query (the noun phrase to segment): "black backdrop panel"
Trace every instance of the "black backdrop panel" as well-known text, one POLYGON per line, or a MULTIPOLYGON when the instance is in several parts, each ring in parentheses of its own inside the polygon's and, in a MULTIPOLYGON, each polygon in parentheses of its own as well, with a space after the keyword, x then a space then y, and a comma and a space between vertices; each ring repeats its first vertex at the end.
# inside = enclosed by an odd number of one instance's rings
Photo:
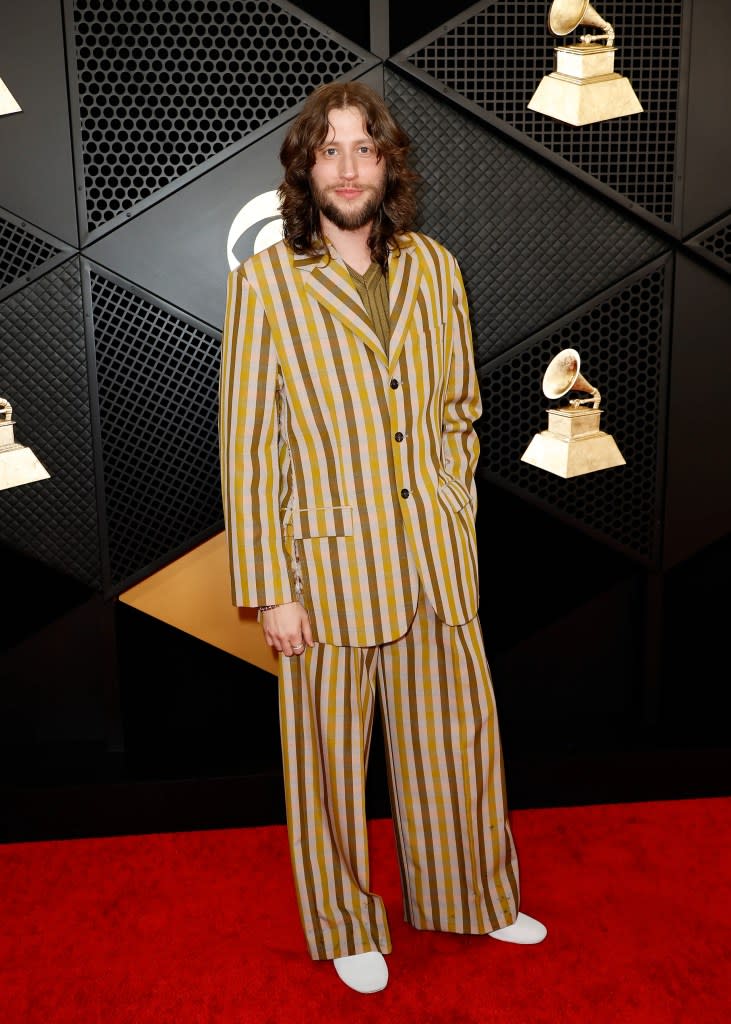
MULTIPOLYGON (((370 0, 348 0, 347 4, 339 0, 300 0, 296 6, 329 26, 337 32, 364 48, 368 49, 370 45, 370 0)), ((409 13, 410 18, 415 11, 411 9, 409 13)))
POLYGON ((470 301, 478 370, 482 373, 489 361, 663 252, 667 246, 649 228, 569 179, 557 175, 548 165, 469 116, 392 71, 386 74, 386 95, 392 109, 414 142, 415 166, 425 181, 421 210, 422 228, 448 246, 460 261, 470 301))
POLYGON ((263 0, 170 0, 163 4, 125 0, 103 4, 95 0, 66 0, 72 26, 75 60, 70 63, 78 94, 79 126, 78 141, 83 169, 84 238, 242 139, 270 123, 304 99, 312 87, 360 67, 366 55, 304 19, 295 7, 263 0))
POLYGON ((0 394, 12 402, 17 442, 29 446, 50 474, 51 478, 0 491, 0 541, 94 587, 102 589, 97 519, 94 462, 79 261, 74 257, 0 303, 0 320, 2 324, 2 359, 0 363, 0 394))
MULTIPOLYGON (((273 194, 281 180, 282 169, 277 156, 287 125, 274 130, 149 208, 85 248, 85 255, 219 330, 223 323, 228 269, 227 251, 229 235, 237 217, 239 226, 231 238, 232 255, 238 262, 253 254, 259 231, 276 228, 280 222, 277 197, 273 194)), ((362 79, 375 87, 377 74, 368 71, 362 79)))
POLYGON ((731 337, 727 326, 731 323, 731 291, 725 278, 680 254, 677 259, 669 426, 667 446, 667 487, 665 517, 665 564, 673 566, 728 532, 731 515, 731 460, 728 453, 731 433, 731 337), (726 324, 724 336, 719 335, 719 324, 726 324))
POLYGON ((34 0, 30 3, 3 3, 0 18, 0 74, 21 107, 22 114, 0 118, 0 205, 72 245, 78 245, 78 238, 61 11, 59 0, 34 0))
POLYGON ((400 54, 400 62, 446 87, 478 109, 498 119, 664 223, 675 225, 679 219, 675 201, 678 103, 682 32, 682 1, 672 0, 652 5, 629 0, 613 0, 611 12, 598 8, 618 32, 615 70, 628 77, 645 112, 577 128, 526 108, 543 75, 553 70, 554 46, 561 41, 547 33, 546 17, 550 4, 541 0, 512 3, 489 1, 475 6, 459 24, 446 30, 442 28, 400 54))
POLYGON ((658 563, 660 555, 661 474, 669 328, 670 256, 635 275, 622 285, 598 297, 542 335, 528 341, 517 352, 489 366, 483 376, 484 414, 478 426, 482 444, 481 465, 488 478, 504 484, 646 563, 658 563), (547 428, 546 408, 560 403, 544 399, 541 387, 544 372, 553 356, 568 346, 580 352, 582 375, 602 393, 602 429, 613 436, 627 464, 567 479, 520 461, 534 434, 547 428))
MULTIPOLYGON (((242 760, 230 722, 243 707, 224 693, 241 675, 241 661, 146 616, 108 600, 222 527, 217 438, 217 385, 228 228, 248 197, 279 182, 275 143, 311 88, 324 80, 362 77, 386 83, 387 97, 412 137, 423 177, 422 227, 449 246, 461 261, 471 302, 483 399, 478 525, 487 645, 496 659, 496 692, 521 751, 551 750, 551 756, 605 748, 612 775, 629 743, 667 744, 677 766, 688 764, 680 748, 720 738, 712 661, 722 657, 723 577, 731 502, 728 469, 731 234, 727 118, 729 4, 720 0, 611 0, 611 10, 593 2, 618 31, 617 69, 629 77, 646 112, 578 129, 527 111, 528 100, 553 61, 554 38, 545 29, 550 0, 499 0, 431 6, 373 0, 373 12, 390 18, 393 57, 384 66, 384 22, 374 23, 378 55, 367 52, 369 0, 338 7, 333 0, 304 0, 305 10, 271 0, 38 0, 1 5, 0 70, 25 110, 0 122, 0 392, 14 404, 18 439, 36 451, 52 478, 0 492, 0 548, 23 553, 66 574, 31 571, 23 602, 9 605, 10 619, 39 650, 16 676, 5 737, 20 720, 27 729, 27 761, 11 769, 26 794, 17 806, 50 808, 59 790, 39 802, 29 781, 105 780, 189 779, 223 769, 252 774, 250 791, 268 800, 253 774, 275 764, 276 717, 256 750, 242 760), (547 425, 541 379, 552 355, 568 346, 579 349, 584 375, 602 392, 602 426, 618 443, 627 465, 565 480, 520 461, 533 435, 547 425), (125 669, 103 637, 114 613, 122 659, 149 633, 189 681, 181 712, 176 678, 156 696, 136 654, 125 669), (52 604, 66 610, 86 584, 103 593, 82 606, 71 640, 91 629, 98 641, 76 683, 66 621, 46 625, 52 604), (689 696, 684 682, 698 669, 707 682, 689 696), (75 701, 92 681, 99 699, 75 701)), ((260 231, 277 220, 264 212, 236 241, 235 258, 248 256, 260 231)))
POLYGON ((394 54, 423 37, 449 20, 454 19, 474 5, 473 0, 451 0, 440 6, 425 3, 405 4, 393 2, 389 4, 390 38, 390 52, 394 54))
MULTIPOLYGON (((277 153, 286 128, 280 128, 140 214, 84 250, 89 257, 220 330, 223 321, 228 270, 227 241, 234 220, 245 205, 257 197, 275 190, 281 178, 277 153)), ((245 221, 250 225, 234 246, 234 254, 239 260, 251 254, 257 232, 276 219, 276 203, 271 201, 267 218, 253 213, 245 221)))
POLYGON ((138 290, 133 291, 93 266, 89 267, 99 396, 111 582, 113 590, 222 524, 217 432, 217 388, 221 345, 216 337, 138 290))
POLYGON ((31 226, 27 222, 5 211, 0 211, 0 300, 61 262, 76 251, 59 242, 51 236, 31 226))
POLYGON ((727 273, 731 273, 731 214, 712 224, 687 241, 691 248, 701 252, 713 265, 723 270, 727 273))
POLYGON ((709 59, 710 54, 724 52, 731 36, 731 4, 722 0, 693 0, 691 47, 688 90, 688 116, 685 153, 685 186, 683 226, 684 235, 696 231, 731 210, 731 133, 728 126, 728 108, 731 95, 731 59, 709 59))
MULTIPOLYGON (((636 610, 641 600, 639 573, 600 590, 589 566, 575 565, 567 559, 558 567, 555 577, 543 581, 545 608, 541 628, 510 650, 491 660, 495 670, 495 685, 501 721, 509 728, 532 722, 544 723, 545 729, 543 742, 549 746, 553 741, 549 723, 561 722, 564 730, 567 721, 585 716, 619 715, 632 707, 642 671, 641 637, 636 610), (575 605, 553 619, 549 610, 566 600, 566 591, 572 592, 575 605)), ((488 647, 497 643, 487 627, 486 636, 488 647)), ((513 538, 517 548, 521 538, 513 538)), ((525 571, 525 578, 530 580, 530 571, 525 571)))
MULTIPOLYGON (((22 115, 0 120, 0 142, 23 126, 28 140, 13 137, 14 172, 2 179, 0 305, 36 300, 38 324, 45 312, 38 285, 66 266, 68 241, 53 225, 72 208, 68 111, 56 107, 70 96, 78 154, 76 191, 98 241, 83 253, 94 266, 82 304, 63 307, 72 354, 86 319, 99 359, 99 380, 92 366, 91 394, 101 393, 101 440, 85 389, 73 408, 83 409, 90 436, 77 449, 89 461, 83 497, 93 496, 94 444, 105 488, 98 541, 111 546, 115 586, 212 530, 219 518, 214 428, 219 327, 223 316, 227 231, 249 197, 277 186, 280 133, 308 91, 323 79, 385 76, 387 97, 414 140, 417 165, 425 180, 421 226, 451 248, 460 260, 471 301, 478 364, 485 400, 482 470, 494 480, 645 561, 655 559, 660 539, 657 505, 663 495, 663 373, 670 354, 668 305, 672 300, 663 269, 680 223, 678 177, 688 165, 684 195, 693 224, 715 211, 688 241, 705 262, 729 269, 729 225, 721 176, 705 191, 702 164, 714 145, 685 161, 684 138, 700 149, 713 121, 704 121, 704 96, 716 96, 718 71, 686 64, 723 64, 701 34, 687 52, 690 7, 675 0, 663 5, 618 0, 609 16, 619 33, 618 68, 632 80, 646 113, 576 130, 526 110, 529 97, 552 62, 555 40, 545 30, 545 2, 458 4, 441 15, 454 17, 385 68, 362 48, 364 4, 357 7, 358 29, 340 36, 347 14, 332 27, 312 20, 328 11, 313 0, 307 11, 270 0, 62 0, 32 6, 39 61, 28 61, 30 14, 12 10, 6 35, 42 86, 22 115), (579 347, 588 374, 606 397, 605 423, 628 458, 628 467, 567 484, 520 463, 519 454, 544 421, 540 376, 557 345, 579 347), (183 409, 194 391, 209 408, 198 446, 190 449, 183 409), (7 199, 31 182, 40 223, 7 199), (187 455, 200 488, 185 510, 175 481, 188 481, 187 455), (642 430, 634 434, 618 399, 632 394, 642 430), (116 394, 145 396, 131 419, 116 394), (61 11, 66 15, 68 81, 64 83, 61 11), (167 509, 152 530, 146 520, 147 507, 167 509), (691 122, 684 137, 683 91, 688 91, 691 122), (167 414, 183 441, 164 436, 167 414), (207 359, 205 377, 186 391, 207 359), (163 441, 143 429, 157 423, 163 441), (505 393, 520 397, 507 409, 505 393), (609 479, 630 481, 612 490, 609 479)), ((718 346, 726 325, 725 278, 709 270, 705 346, 718 346)), ((72 554, 75 523, 89 523, 76 514, 62 554, 67 568, 85 579, 98 578, 98 552, 72 554)), ((670 528, 669 557, 678 557, 715 532, 723 514, 690 534, 686 550, 670 528)), ((277 220, 267 214, 238 238, 235 258, 248 256, 260 228, 277 220)), ((14 70, 19 60, 11 53, 0 69, 22 102, 14 70)), ((25 372, 27 354, 9 345, 3 353, 11 372, 15 359, 25 372)), ((391 7, 405 33, 426 27, 425 12, 404 28, 405 12, 391 7)), ((34 438, 45 416, 41 408, 23 421, 34 438)), ((710 0, 693 6, 695 19, 709 15, 710 0)), ((679 296, 690 304, 694 296, 680 275, 679 296)), ((46 336, 33 324, 27 330, 42 348, 46 336)), ((18 539, 18 546, 35 551, 36 536, 18 539)), ((693 314, 677 321, 690 337, 693 314)), ((77 496, 83 491, 72 471, 66 474, 77 496)), ((679 455, 676 467, 679 488, 686 477, 679 455)), ((38 557, 50 557, 41 540, 38 557)))

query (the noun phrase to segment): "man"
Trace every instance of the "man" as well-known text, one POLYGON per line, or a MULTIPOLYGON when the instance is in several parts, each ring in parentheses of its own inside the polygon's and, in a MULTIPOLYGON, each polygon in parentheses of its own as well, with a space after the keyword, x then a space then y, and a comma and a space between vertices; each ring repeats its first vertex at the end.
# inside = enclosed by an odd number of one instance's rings
POLYGON ((518 863, 507 818, 497 717, 479 623, 474 474, 479 445, 473 424, 481 412, 465 292, 455 258, 435 241, 413 231, 415 174, 407 166, 408 141, 377 93, 360 83, 333 83, 314 90, 290 128, 279 153, 286 173, 280 189, 285 240, 248 259, 230 275, 222 348, 220 427, 223 493, 235 604, 258 607, 266 641, 279 652, 280 713, 290 847, 301 920, 312 959, 332 959, 340 979, 359 992, 383 990, 389 977, 383 955, 391 949, 383 902, 369 891, 365 778, 376 691, 381 705, 406 918, 415 928, 481 934, 520 943, 540 942, 545 926, 518 911, 518 863))

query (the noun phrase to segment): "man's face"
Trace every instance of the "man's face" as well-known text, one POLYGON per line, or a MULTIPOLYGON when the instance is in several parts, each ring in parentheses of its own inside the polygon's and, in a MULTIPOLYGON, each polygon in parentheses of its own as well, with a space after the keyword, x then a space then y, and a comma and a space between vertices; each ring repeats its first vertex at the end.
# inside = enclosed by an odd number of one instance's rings
POLYGON ((349 107, 345 109, 332 109, 328 116, 330 128, 325 140, 316 152, 316 160, 310 172, 313 197, 322 217, 342 230, 358 230, 372 221, 385 196, 386 176, 385 162, 377 156, 373 141, 366 131, 361 112, 358 108, 349 107))

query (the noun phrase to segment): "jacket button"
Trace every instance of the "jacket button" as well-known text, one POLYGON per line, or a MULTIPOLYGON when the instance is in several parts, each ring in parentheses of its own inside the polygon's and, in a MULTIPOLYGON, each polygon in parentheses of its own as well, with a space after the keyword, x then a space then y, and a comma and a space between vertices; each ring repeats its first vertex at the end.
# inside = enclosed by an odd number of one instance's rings
POLYGON ((395 437, 396 442, 402 442, 404 438, 404 437, 403 433, 399 431, 395 433, 394 437, 395 437))
POLYGON ((390 382, 390 386, 392 389, 396 389, 399 387, 399 383, 397 379, 393 378, 390 382))
POLYGON ((400 493, 401 493, 401 497, 405 499, 408 498, 410 493, 408 489, 404 488, 403 488, 400 493))

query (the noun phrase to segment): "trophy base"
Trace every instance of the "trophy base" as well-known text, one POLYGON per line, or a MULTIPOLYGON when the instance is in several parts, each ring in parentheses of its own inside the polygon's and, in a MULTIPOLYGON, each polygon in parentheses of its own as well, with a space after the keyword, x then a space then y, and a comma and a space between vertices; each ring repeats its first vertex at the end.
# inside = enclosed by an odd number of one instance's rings
POLYGON ((596 46, 556 47, 556 70, 543 78, 528 105, 530 109, 575 126, 580 126, 644 111, 628 79, 613 71, 615 48, 596 46))
POLYGON ((5 448, 0 448, 0 490, 47 478, 51 476, 29 448, 21 445, 13 445, 5 448))
POLYGON ((562 431, 545 430, 535 435, 521 458, 525 462, 564 478, 571 477, 626 464, 612 436, 598 429, 591 429, 590 424, 598 422, 599 410, 562 410, 550 410, 549 419, 562 431))

